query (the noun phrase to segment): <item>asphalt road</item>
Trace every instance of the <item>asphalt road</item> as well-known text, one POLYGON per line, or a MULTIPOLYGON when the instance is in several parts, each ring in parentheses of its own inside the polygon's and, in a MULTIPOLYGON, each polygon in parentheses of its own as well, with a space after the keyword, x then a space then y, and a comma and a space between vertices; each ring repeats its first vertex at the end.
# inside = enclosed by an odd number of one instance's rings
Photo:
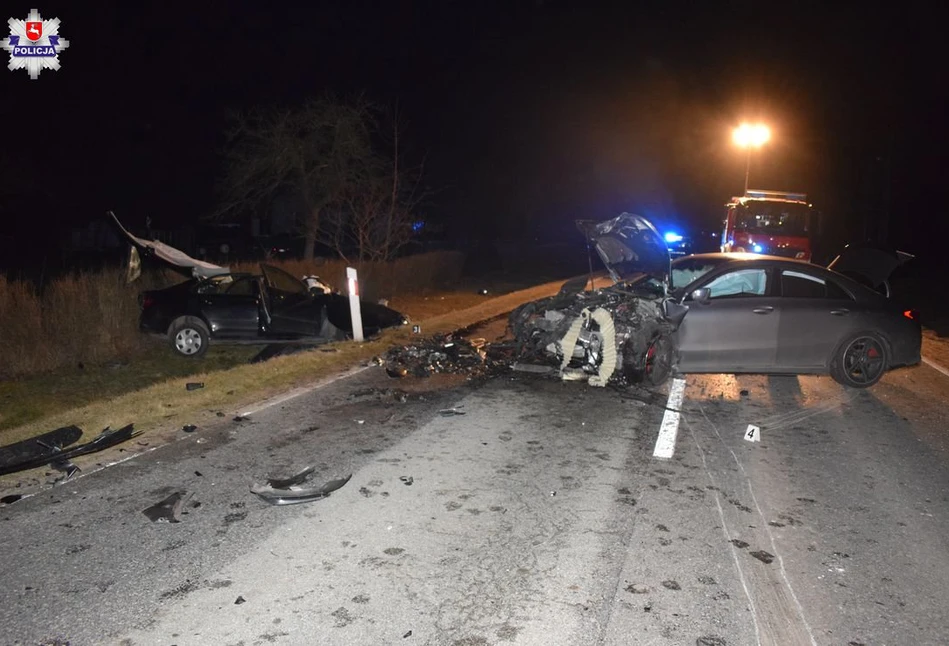
POLYGON ((847 391, 825 377, 689 376, 672 459, 652 457, 667 403, 666 392, 618 391, 517 373, 473 385, 457 378, 389 379, 381 368, 369 368, 293 399, 256 410, 243 422, 224 417, 218 428, 202 428, 167 446, 0 509, 3 544, 0 620, 3 644, 221 644, 440 644, 466 646, 497 644, 782 644, 945 644, 949 633, 949 605, 944 598, 949 578, 949 438, 944 411, 949 379, 926 365, 892 373, 869 392, 847 391), (316 482, 353 474, 348 484, 322 501, 284 507, 268 506, 248 490, 267 475, 287 475, 312 462, 316 482), (151 523, 142 510, 178 490, 190 495, 180 523, 151 523), (748 423, 760 426, 760 443, 743 439, 748 423), (443 416, 437 411, 452 407, 466 414, 443 416))

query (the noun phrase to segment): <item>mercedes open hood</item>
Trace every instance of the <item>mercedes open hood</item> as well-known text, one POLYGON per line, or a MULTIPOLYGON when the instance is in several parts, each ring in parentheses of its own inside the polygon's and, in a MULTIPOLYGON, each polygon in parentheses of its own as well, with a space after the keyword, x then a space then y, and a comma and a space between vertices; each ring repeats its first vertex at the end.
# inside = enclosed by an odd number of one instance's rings
POLYGON ((622 282, 643 274, 668 282, 671 269, 670 255, 666 243, 656 229, 647 219, 635 214, 624 213, 610 220, 599 222, 579 219, 576 224, 595 248, 614 281, 622 282))
POLYGON ((890 276, 897 267, 914 258, 914 255, 870 243, 861 243, 846 246, 842 252, 828 265, 828 269, 846 275, 854 275, 862 277, 874 288, 879 288, 890 276))

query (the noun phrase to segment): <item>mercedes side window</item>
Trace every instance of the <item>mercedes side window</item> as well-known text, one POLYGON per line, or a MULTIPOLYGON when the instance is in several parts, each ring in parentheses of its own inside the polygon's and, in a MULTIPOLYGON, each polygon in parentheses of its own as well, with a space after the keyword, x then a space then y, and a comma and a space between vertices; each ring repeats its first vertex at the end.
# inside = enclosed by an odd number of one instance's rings
POLYGON ((781 274, 781 293, 783 297, 800 298, 851 300, 850 296, 839 286, 833 282, 804 272, 789 270, 784 270, 781 274))
POLYGON ((722 275, 714 279, 705 286, 710 290, 710 299, 750 296, 764 296, 767 291, 767 271, 763 269, 740 269, 722 275))

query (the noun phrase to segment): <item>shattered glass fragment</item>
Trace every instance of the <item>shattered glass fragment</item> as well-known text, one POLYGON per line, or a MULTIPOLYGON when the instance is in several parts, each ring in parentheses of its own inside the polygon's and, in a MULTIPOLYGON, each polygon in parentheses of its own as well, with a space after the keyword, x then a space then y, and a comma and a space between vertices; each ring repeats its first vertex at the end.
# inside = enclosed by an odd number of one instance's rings
POLYGON ((176 492, 159 502, 149 507, 141 512, 153 522, 163 522, 176 523, 180 522, 182 509, 185 501, 190 496, 184 492, 176 492))

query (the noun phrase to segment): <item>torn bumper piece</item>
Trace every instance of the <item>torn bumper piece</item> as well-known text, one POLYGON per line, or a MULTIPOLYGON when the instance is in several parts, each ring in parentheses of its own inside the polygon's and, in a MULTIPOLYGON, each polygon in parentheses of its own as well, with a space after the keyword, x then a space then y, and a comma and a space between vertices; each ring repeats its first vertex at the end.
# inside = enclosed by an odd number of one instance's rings
POLYGON ((298 473, 290 477, 281 479, 277 478, 268 478, 267 483, 272 489, 288 489, 293 486, 302 484, 308 477, 308 476, 314 472, 316 467, 311 465, 307 467, 298 473))
MULTIPOLYGON (((14 463, 0 466, 0 476, 40 467, 54 462, 58 465, 67 465, 72 458, 97 452, 124 442, 140 434, 142 431, 134 431, 133 423, 128 425, 116 430, 111 430, 108 426, 95 438, 89 442, 69 449, 59 449, 54 446, 43 445, 47 450, 41 454, 33 457, 29 457, 14 463)), ((66 427, 70 429, 79 429, 76 427, 66 427)), ((59 470, 58 466, 53 467, 59 470)))
POLYGON ((256 484, 249 489, 261 499, 275 506, 281 506, 314 501, 328 497, 331 493, 343 487, 351 479, 352 474, 340 479, 330 481, 318 487, 302 487, 298 486, 313 472, 313 467, 309 467, 300 473, 287 479, 269 479, 267 485, 256 484), (281 484, 291 482, 289 486, 282 488, 274 486, 274 482, 281 484))

